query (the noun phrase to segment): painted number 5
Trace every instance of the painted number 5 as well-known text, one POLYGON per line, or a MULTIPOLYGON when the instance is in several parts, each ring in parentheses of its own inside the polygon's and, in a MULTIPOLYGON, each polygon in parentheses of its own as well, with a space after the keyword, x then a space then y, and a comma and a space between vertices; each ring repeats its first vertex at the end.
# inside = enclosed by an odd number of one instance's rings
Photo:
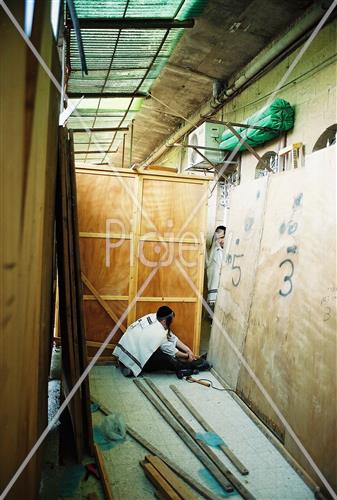
POLYGON ((289 274, 284 277, 283 280, 287 285, 286 290, 284 291, 280 289, 279 294, 284 297, 288 295, 292 292, 293 286, 291 279, 294 273, 294 266, 293 262, 290 259, 286 259, 280 263, 279 268, 286 264, 289 264, 291 269, 289 274))
POLYGON ((233 256, 232 267, 233 270, 237 270, 238 271, 237 278, 235 281, 233 278, 232 276, 232 283, 236 288, 239 284, 241 279, 241 268, 239 265, 235 265, 235 259, 243 257, 243 254, 239 255, 235 255, 233 256))

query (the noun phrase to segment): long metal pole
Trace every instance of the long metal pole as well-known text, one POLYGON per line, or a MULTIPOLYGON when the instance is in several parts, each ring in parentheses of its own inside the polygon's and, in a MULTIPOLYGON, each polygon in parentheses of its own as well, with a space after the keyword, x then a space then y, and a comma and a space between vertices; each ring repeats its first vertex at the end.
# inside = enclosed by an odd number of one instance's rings
POLYGON ((126 134, 123 134, 123 138, 122 151, 122 168, 124 168, 125 151, 125 142, 126 134))
POLYGON ((130 139, 130 158, 129 165, 130 169, 132 165, 132 161, 133 145, 133 140, 134 124, 134 120, 131 121, 130 139))

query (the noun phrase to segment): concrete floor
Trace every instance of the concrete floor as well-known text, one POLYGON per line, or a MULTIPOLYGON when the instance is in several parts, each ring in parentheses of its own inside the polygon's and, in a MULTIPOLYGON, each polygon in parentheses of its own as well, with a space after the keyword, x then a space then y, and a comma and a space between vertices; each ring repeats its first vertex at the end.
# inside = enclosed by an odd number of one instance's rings
MULTIPOLYGON (((216 452, 230 470, 239 478, 250 492, 259 500, 297 500, 314 499, 314 494, 229 394, 179 380, 174 375, 160 374, 153 374, 149 377, 154 381, 185 419, 198 431, 203 431, 168 386, 173 383, 181 390, 250 471, 248 476, 242 477, 221 452, 216 452)), ((90 378, 90 384, 92 395, 113 412, 117 412, 123 415, 127 423, 155 446, 210 489, 216 484, 206 476, 204 468, 136 386, 130 378, 124 378, 115 366, 102 366, 93 368, 90 378)), ((148 453, 128 436, 125 441, 103 452, 108 473, 116 500, 145 500, 154 498, 154 491, 150 483, 145 477, 139 462, 148 453)), ((89 492, 94 491, 102 498, 97 481, 92 478, 87 482, 82 482, 74 498, 85 498, 89 492)), ((93 414, 93 425, 99 425, 105 417, 98 411, 93 414)), ((215 386, 220 386, 215 378, 208 372, 201 375, 213 381, 215 386)), ((214 491, 221 499, 225 495, 217 487, 214 491)), ((233 499, 242 497, 235 493, 230 495, 233 499)))
MULTIPOLYGON (((211 425, 217 433, 250 471, 249 476, 241 476, 220 450, 215 453, 258 500, 303 500, 315 498, 313 493, 227 391, 220 391, 179 380, 172 374, 153 374, 149 376, 156 384, 178 411, 197 432, 204 431, 170 389, 169 384, 175 384, 211 425)), ((185 445, 136 386, 131 378, 125 378, 115 366, 97 366, 90 372, 90 388, 92 396, 113 412, 121 414, 127 423, 158 449, 210 489, 220 498, 226 497, 241 498, 237 493, 226 494, 185 445)), ((110 449, 102 451, 115 500, 145 500, 154 498, 154 488, 145 476, 139 463, 148 452, 128 435, 125 440, 116 444, 110 449)), ((47 438, 45 455, 39 500, 56 500, 60 498, 70 498, 76 500, 87 498, 90 493, 96 493, 98 498, 105 499, 100 482, 90 476, 86 482, 83 478, 84 472, 75 468, 75 474, 83 477, 76 482, 71 494, 64 494, 66 481, 71 479, 72 471, 58 465, 58 423, 47 438)), ((53 416, 59 407, 60 385, 58 370, 54 370, 56 380, 49 381, 49 421, 53 416)), ((205 320, 202 327, 201 352, 207 350, 210 322, 205 320)), ((98 410, 92 413, 94 428, 100 426, 106 417, 98 410)), ((216 387, 220 387, 219 382, 208 372, 204 372, 198 377, 210 379, 216 387)), ((60 352, 55 352, 54 357, 54 368, 59 366, 60 352)), ((89 457, 82 463, 86 463, 93 460, 89 457)))

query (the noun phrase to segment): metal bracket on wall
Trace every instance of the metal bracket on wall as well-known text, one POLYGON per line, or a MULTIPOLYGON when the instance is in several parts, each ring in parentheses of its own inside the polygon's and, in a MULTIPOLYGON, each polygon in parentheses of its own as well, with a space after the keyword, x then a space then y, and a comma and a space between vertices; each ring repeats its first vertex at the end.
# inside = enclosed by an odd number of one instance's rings
MULTIPOLYGON (((192 149, 198 153, 208 164, 210 164, 213 169, 215 169, 218 164, 216 164, 210 161, 200 150, 207 150, 212 151, 219 152, 220 150, 216 148, 200 146, 176 144, 178 143, 168 146, 171 147, 175 147, 188 148, 192 149)), ((220 163, 222 164, 235 164, 238 162, 234 161, 227 161, 225 160, 220 163)))
POLYGON ((246 147, 248 151, 252 153, 257 160, 265 165, 265 167, 268 171, 272 173, 274 171, 270 167, 267 161, 262 158, 242 137, 235 129, 234 126, 240 127, 249 128, 266 131, 271 131, 271 130, 275 131, 275 129, 264 127, 254 126, 246 124, 243 124, 235 122, 222 121, 212 120, 208 120, 212 123, 222 124, 230 130, 232 134, 236 136, 240 142, 242 144, 246 147))

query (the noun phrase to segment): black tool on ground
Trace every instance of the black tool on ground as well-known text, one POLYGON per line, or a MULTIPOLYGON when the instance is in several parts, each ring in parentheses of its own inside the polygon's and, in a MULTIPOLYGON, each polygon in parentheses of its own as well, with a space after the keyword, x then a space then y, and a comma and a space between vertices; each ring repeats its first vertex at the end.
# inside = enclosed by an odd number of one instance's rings
POLYGON ((199 372, 198 370, 194 369, 181 369, 176 372, 178 379, 183 379, 184 377, 188 377, 192 375, 198 374, 199 372))

